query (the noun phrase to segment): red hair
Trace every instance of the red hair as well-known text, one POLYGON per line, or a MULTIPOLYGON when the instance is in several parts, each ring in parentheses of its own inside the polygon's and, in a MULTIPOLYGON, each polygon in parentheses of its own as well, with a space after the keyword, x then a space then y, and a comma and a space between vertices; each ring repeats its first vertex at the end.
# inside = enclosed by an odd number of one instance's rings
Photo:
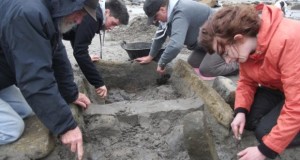
POLYGON ((249 5, 236 5, 234 6, 230 6, 224 7, 218 11, 207 20, 205 24, 201 27, 198 38, 199 45, 203 47, 207 52, 211 54, 215 52, 213 48, 213 42, 216 37, 221 38, 226 40, 224 41, 217 41, 219 46, 224 49, 226 44, 234 44, 234 35, 241 34, 245 36, 254 37, 257 35, 260 27, 260 19, 258 13, 254 7, 249 5))

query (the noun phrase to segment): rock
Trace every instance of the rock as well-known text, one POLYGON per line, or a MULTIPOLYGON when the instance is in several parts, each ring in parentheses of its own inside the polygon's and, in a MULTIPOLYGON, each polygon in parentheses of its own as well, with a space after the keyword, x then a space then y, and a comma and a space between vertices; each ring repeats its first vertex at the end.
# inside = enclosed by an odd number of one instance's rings
POLYGON ((120 124, 117 118, 113 116, 105 115, 99 115, 97 116, 93 116, 90 118, 88 120, 86 126, 87 124, 87 128, 89 131, 89 135, 91 136, 100 137, 104 137, 117 136, 121 133, 120 128, 120 124))
POLYGON ((204 122, 204 116, 202 111, 198 111, 189 114, 184 117, 183 124, 184 125, 183 129, 184 139, 184 143, 188 151, 191 160, 213 160, 210 149, 211 147, 211 142, 209 142, 210 137, 208 139, 209 134, 207 132, 207 128, 205 123, 204 122))
POLYGON ((212 87, 212 88, 216 90, 219 94, 225 101, 227 103, 233 108, 234 106, 235 96, 236 84, 230 79, 222 76, 218 76, 214 81, 212 87))
POLYGON ((195 73, 191 67, 188 63, 180 59, 176 62, 176 63, 173 69, 173 73, 171 79, 174 83, 176 89, 182 94, 188 96, 193 96, 191 95, 197 96, 202 99, 205 103, 211 114, 216 118, 219 123, 228 128, 229 128, 233 117, 233 112, 231 108, 215 90, 209 86, 195 74, 195 73))
POLYGON ((166 136, 166 141, 170 149, 174 154, 174 155, 180 152, 184 151, 185 147, 184 149, 183 132, 183 125, 178 125, 180 126, 175 126, 171 133, 166 136))
POLYGON ((40 122, 36 116, 32 116, 25 120, 25 126, 26 124, 25 130, 21 138, 17 141, 13 143, 1 146, 0 147, 0 151, 1 159, 21 160, 33 159, 37 159, 42 158, 48 155, 54 148, 54 139, 50 134, 49 130, 40 122))
POLYGON ((206 4, 210 6, 211 7, 213 7, 217 5, 218 4, 217 0, 200 0, 198 1, 206 4))

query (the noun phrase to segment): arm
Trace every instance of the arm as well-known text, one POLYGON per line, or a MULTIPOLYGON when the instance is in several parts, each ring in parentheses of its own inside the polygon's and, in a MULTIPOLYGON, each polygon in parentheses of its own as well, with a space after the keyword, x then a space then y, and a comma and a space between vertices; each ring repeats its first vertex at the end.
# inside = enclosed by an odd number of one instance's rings
POLYGON ((167 29, 163 30, 162 27, 162 25, 160 24, 156 32, 153 42, 152 42, 150 51, 148 56, 140 57, 135 59, 135 61, 139 62, 141 64, 146 64, 151 62, 157 55, 162 47, 163 43, 164 43, 167 37, 167 29))
POLYGON ((170 40, 167 45, 166 48, 159 61, 158 64, 166 64, 173 60, 179 53, 183 47, 186 36, 188 30, 189 24, 190 23, 185 16, 185 15, 180 12, 175 15, 171 23, 172 23, 172 27, 171 31, 170 40))
POLYGON ((239 80, 238 85, 236 90, 235 105, 234 114, 235 112, 234 118, 231 124, 231 127, 235 137, 239 140, 240 140, 241 136, 243 133, 246 121, 246 115, 250 110, 251 104, 252 106, 254 96, 257 88, 257 83, 252 80, 247 74, 247 70, 252 68, 248 66, 247 65, 247 61, 246 63, 242 63, 240 69, 239 80))
POLYGON ((156 57, 159 51, 162 47, 162 46, 165 41, 167 37, 167 32, 166 34, 162 33, 164 32, 162 29, 162 25, 160 24, 156 32, 153 43, 152 43, 149 55, 153 58, 156 57), (160 38, 158 38, 162 35, 164 34, 164 36, 160 38))
POLYGON ((58 41, 57 48, 53 55, 53 62, 52 66, 54 71, 54 75, 57 82, 58 88, 61 94, 67 103, 71 103, 75 101, 78 97, 78 90, 77 86, 74 82, 74 80, 73 71, 69 60, 66 53, 65 46, 63 45, 61 40, 58 41))
POLYGON ((81 24, 77 27, 75 36, 74 41, 74 48, 73 46, 74 52, 74 56, 80 68, 85 76, 89 82, 91 84, 96 88, 98 88, 104 86, 104 82, 101 76, 94 65, 89 55, 88 47, 91 43, 93 38, 99 27, 99 22, 96 22, 93 18, 89 16, 85 16, 81 24))
POLYGON ((243 64, 240 64, 239 78, 237 87, 236 91, 235 100, 235 107, 234 109, 236 114, 240 112, 247 114, 250 110, 251 105, 252 105, 255 93, 258 86, 258 83, 252 80, 252 78, 247 75, 247 71, 250 67, 245 63, 241 63, 243 64))

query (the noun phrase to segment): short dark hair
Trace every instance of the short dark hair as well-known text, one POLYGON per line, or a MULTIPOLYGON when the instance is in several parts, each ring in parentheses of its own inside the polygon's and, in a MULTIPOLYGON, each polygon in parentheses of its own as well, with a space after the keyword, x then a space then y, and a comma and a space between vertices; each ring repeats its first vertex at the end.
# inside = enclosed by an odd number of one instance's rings
POLYGON ((116 17, 114 18, 119 19, 120 23, 120 24, 127 25, 129 20, 129 14, 125 5, 125 3, 120 0, 106 0, 105 5, 105 9, 109 9, 111 14, 111 16, 116 17))

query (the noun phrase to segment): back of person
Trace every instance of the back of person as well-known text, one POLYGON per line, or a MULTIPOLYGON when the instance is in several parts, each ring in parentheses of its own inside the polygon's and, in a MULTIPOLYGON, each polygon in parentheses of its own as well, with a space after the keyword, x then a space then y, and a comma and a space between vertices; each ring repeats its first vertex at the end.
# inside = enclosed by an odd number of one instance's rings
POLYGON ((154 40, 151 46, 151 49, 148 56, 135 59, 141 64, 150 62, 153 58, 157 56, 161 48, 167 37, 170 38, 166 47, 158 62, 157 72, 163 73, 165 66, 175 58, 180 52, 182 48, 186 45, 188 49, 193 51, 188 59, 188 63, 194 68, 198 68, 206 76, 219 76, 235 74, 238 69, 238 64, 226 64, 224 60, 220 56, 216 55, 211 56, 206 54, 206 52, 197 43, 197 39, 200 27, 202 26, 215 11, 207 5, 205 4, 189 0, 146 0, 143 8, 148 18, 148 24, 154 24, 158 22, 160 24, 156 32, 154 40))
MULTIPOLYGON (((48 37, 53 43, 50 45, 55 45, 58 40, 58 33, 56 34, 55 27, 51 19, 46 20, 44 17, 50 16, 49 12, 45 11, 45 4, 41 3, 44 1, 27 0, 26 2, 22 0, 1 0, 0 3, 1 8, 0 13, 0 17, 1 21, 0 26, 0 89, 7 87, 15 83, 16 79, 15 75, 16 73, 15 69, 19 67, 17 66, 19 65, 12 63, 11 59, 13 58, 12 52, 22 52, 16 50, 15 51, 13 47, 9 47, 9 45, 15 43, 19 45, 14 48, 21 47, 27 50, 31 50, 31 52, 35 52, 33 48, 27 48, 31 45, 35 45, 27 41, 20 42, 25 39, 29 37, 12 37, 10 33, 16 32, 17 28, 13 28, 13 26, 24 26, 24 28, 30 25, 29 22, 34 23, 38 25, 41 21, 47 24, 47 35, 42 35, 44 36, 57 35, 52 37, 48 37), (34 14, 38 12, 40 15, 40 19, 22 20, 16 20, 17 17, 26 17, 26 13, 30 13, 34 14), (30 10, 30 8, 35 8, 35 10, 30 10)), ((17 55, 25 59, 29 55, 23 54, 17 55)), ((42 30, 43 25, 39 25, 39 27, 36 27, 36 30, 42 30)), ((25 32, 20 29, 19 28, 17 32, 25 32)), ((27 74, 33 74, 31 75, 37 74, 32 72, 27 74)), ((37 41, 40 39, 33 39, 33 41, 37 41)), ((28 35, 30 35, 30 31, 27 31, 28 35)), ((49 48, 45 47, 45 51, 49 48)), ((26 77, 23 74, 22 78, 26 77)), ((33 29, 32 32, 36 32, 33 29)), ((35 63, 39 63, 37 60, 35 63)))
MULTIPOLYGON (((186 45, 189 47, 193 47, 197 42, 198 32, 199 34, 199 29, 213 12, 213 10, 208 6, 202 3, 197 2, 189 0, 179 0, 177 5, 174 7, 173 12, 171 15, 170 20, 179 19, 184 19, 186 20, 186 24, 175 24, 171 22, 173 27, 172 30, 178 30, 175 28, 179 28, 183 25, 188 25, 187 27, 186 35, 184 43, 186 45)), ((171 35, 172 37, 172 32, 171 35)))
POLYGON ((276 6, 276 7, 281 9, 284 14, 286 13, 287 7, 287 2, 286 4, 285 0, 276 0, 274 6, 276 6))

